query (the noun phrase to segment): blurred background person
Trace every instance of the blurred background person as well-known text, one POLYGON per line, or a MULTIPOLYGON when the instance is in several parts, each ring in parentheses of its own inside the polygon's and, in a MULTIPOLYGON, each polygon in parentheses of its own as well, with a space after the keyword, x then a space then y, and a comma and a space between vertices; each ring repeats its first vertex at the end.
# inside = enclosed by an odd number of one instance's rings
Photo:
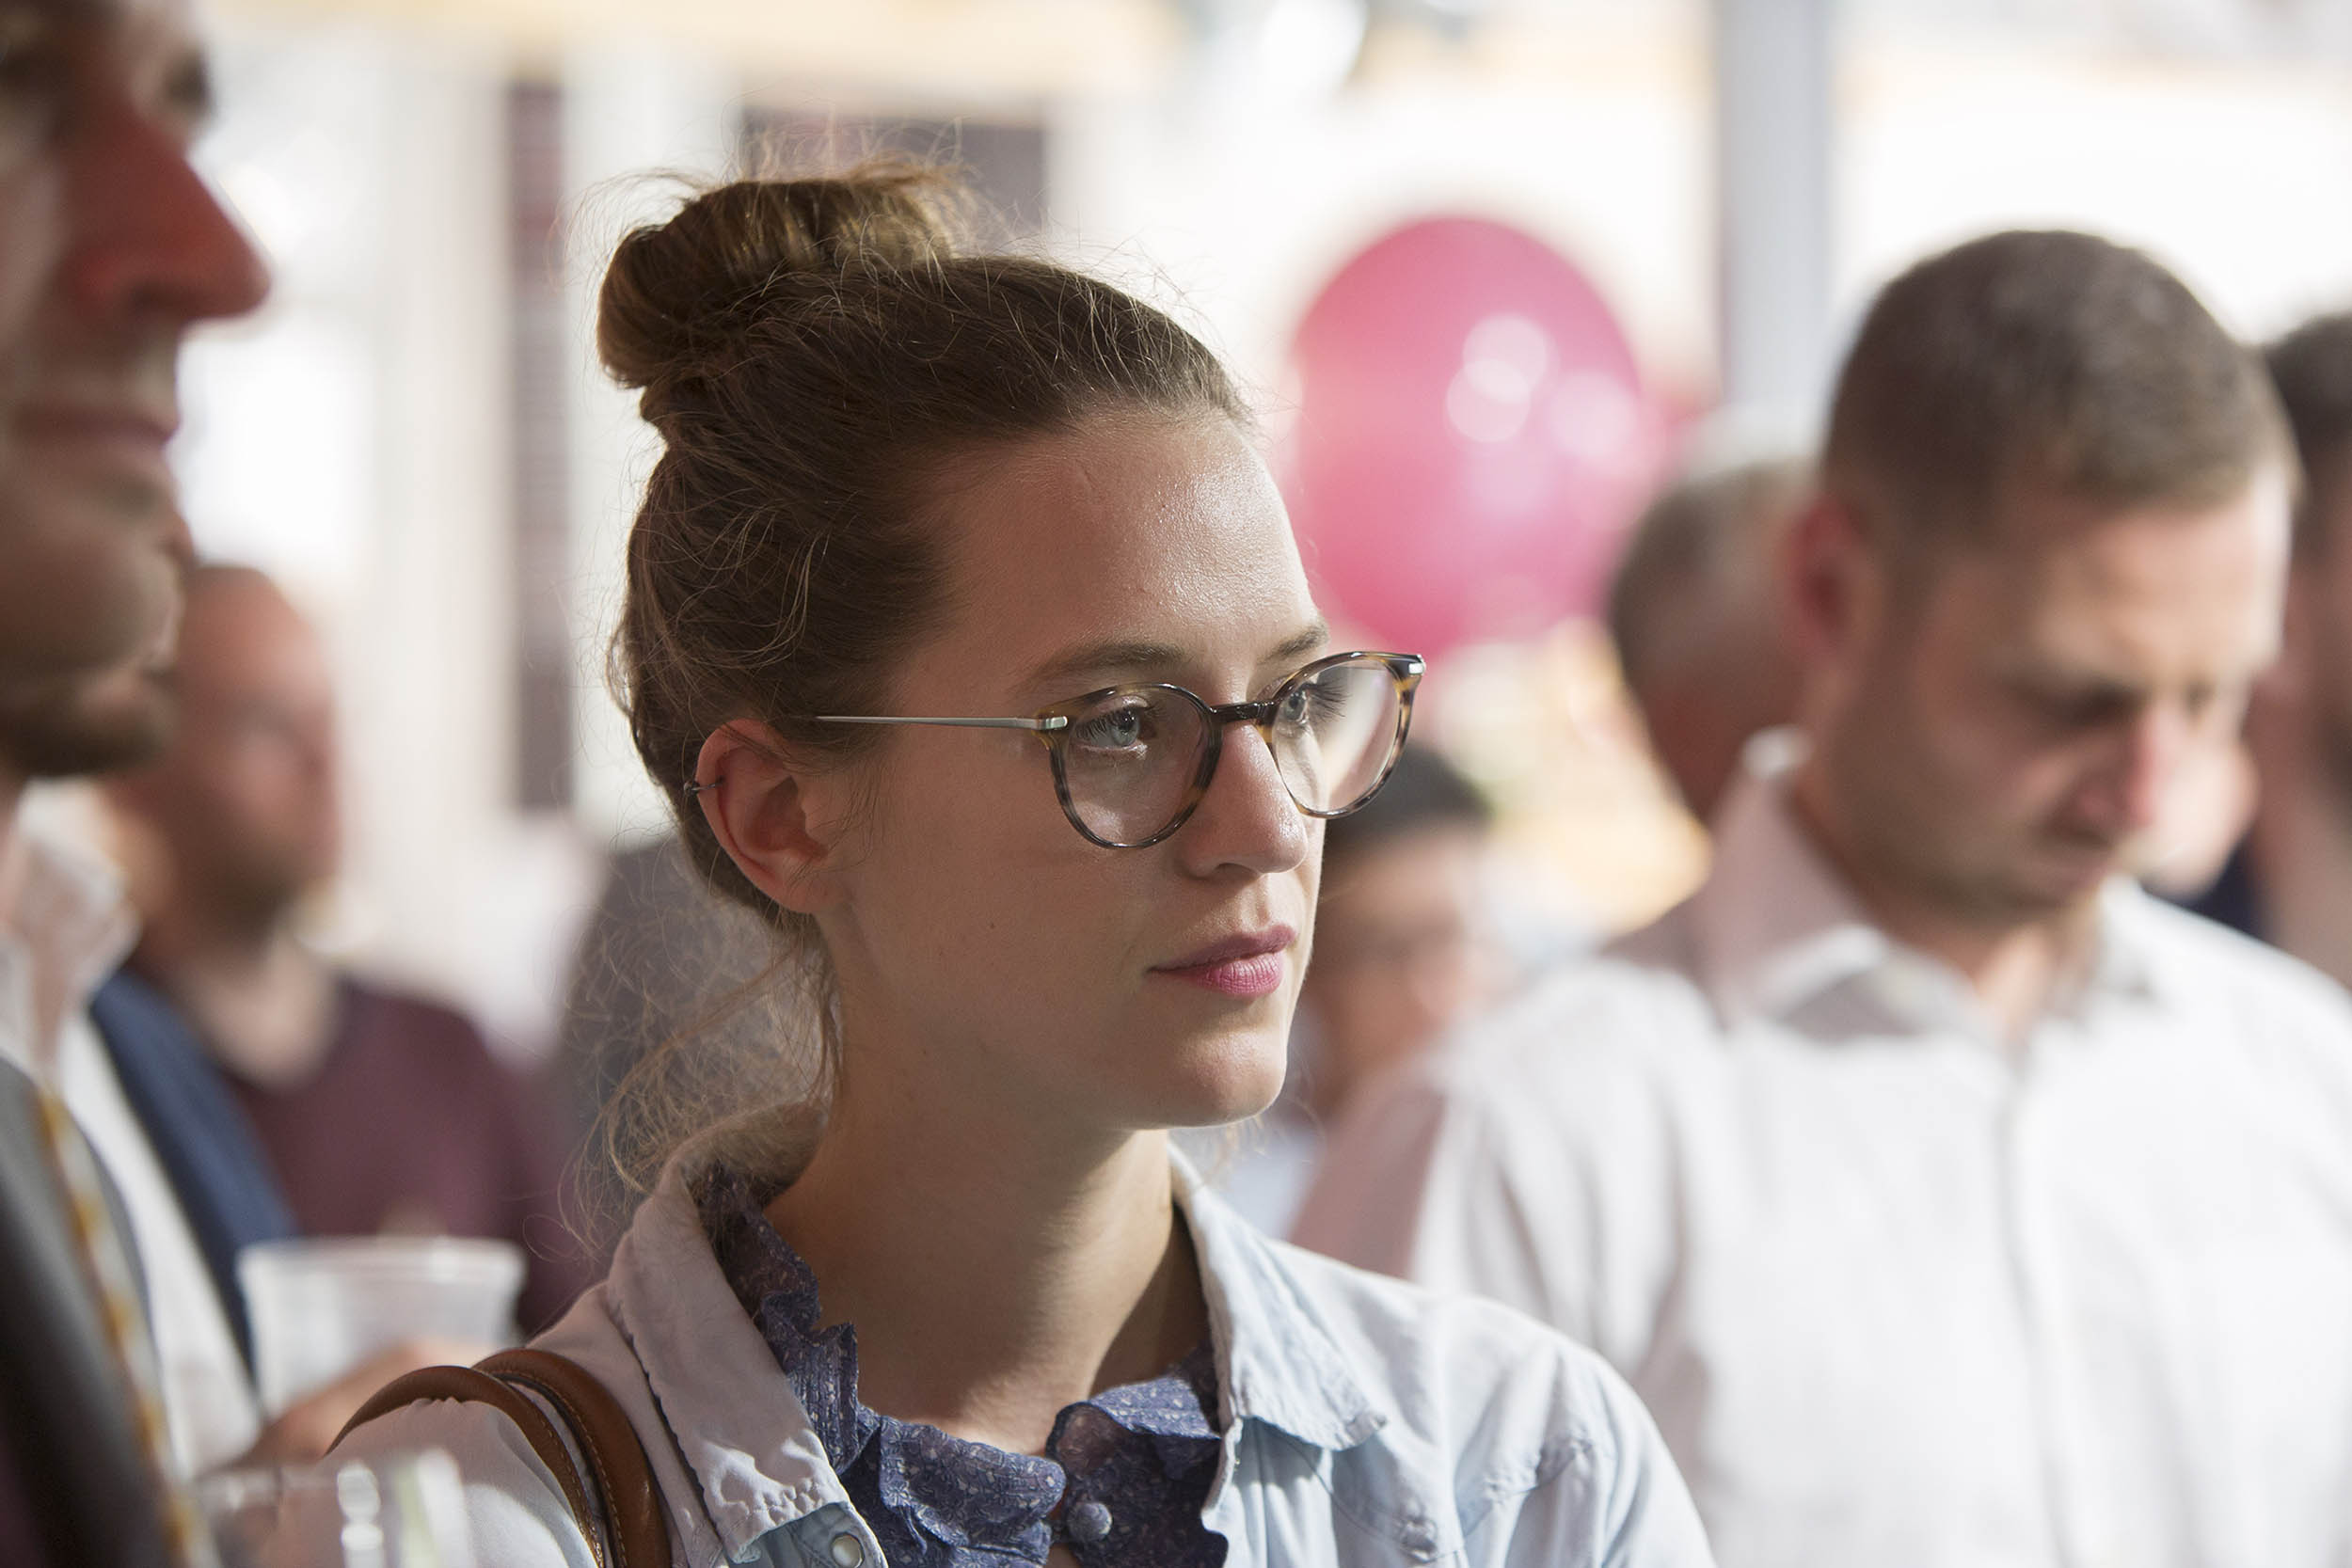
POLYGON ((2290 440, 2264 370, 2174 277, 2142 254, 2074 232, 2005 232, 1931 258, 1889 283, 1867 315, 1837 383, 1818 498, 1795 524, 1785 587, 1803 668, 1800 734, 1774 772, 1742 779, 1721 815, 1713 870, 1692 900, 1382 1087, 1334 1135, 1296 1234, 1348 1259, 1504 1298, 1599 1349, 1650 1402, 1728 1568, 2113 1563, 2315 1568, 2342 1561, 2352 1442, 2352 1004, 2315 972, 2152 898, 2127 879, 2186 761, 2235 735, 2251 684, 2276 653, 2289 546, 2290 440))
POLYGON ((1497 932, 1490 849, 1492 809, 1470 782, 1435 749, 1407 744, 1379 794, 1361 810, 1327 824, 1312 949, 1290 1044, 1291 1065, 1281 1098, 1251 1125, 1184 1134, 1184 1146, 1239 1211, 1268 1235, 1285 1234, 1311 1174, 1325 1131, 1364 1085, 1419 1053, 1502 992, 1516 969, 1497 932))
POLYGON ((1366 1083, 1425 1050, 1496 995, 1506 979, 1507 960, 1490 927, 1488 852, 1492 810, 1472 784, 1434 749, 1406 748, 1379 796, 1362 811, 1327 826, 1312 955, 1301 993, 1313 1042, 1303 1084, 1305 1108, 1318 1123, 1330 1123, 1366 1083))
POLYGON ((1693 817, 1708 822, 1739 768, 1741 750, 1754 736, 1794 718, 1799 673, 1778 588, 1778 555, 1810 483, 1810 464, 1792 456, 1749 460, 1688 475, 1666 489, 1638 518, 1610 585, 1605 614, 1626 683, 1658 759, 1693 817))
MULTIPOLYGON (((56 135, 45 199, 55 240, 17 297, 30 305, 6 343, 6 427, 0 445, 0 919, 7 961, 0 969, 0 1055, 55 1086, 119 1195, 143 1282, 173 1466, 189 1471, 243 1453, 259 1428, 242 1358, 196 1243, 87 1012, 89 998, 127 948, 131 928, 117 879, 87 851, 25 818, 21 807, 32 781, 84 775, 151 754, 168 722, 167 669, 189 543, 165 450, 181 420, 175 375, 183 341, 192 325, 252 310, 267 288, 261 260, 189 162, 189 146, 212 107, 204 55, 178 0, 122 0, 49 8, 12 20, 8 50, 8 135, 56 135)), ((44 1436, 29 1462, 71 1464, 72 1422, 44 1436)), ((122 1518, 137 1517, 136 1498, 124 1497, 122 1518)))
POLYGON ((331 881, 338 869, 342 828, 334 691, 317 635, 267 577, 246 568, 211 564, 191 574, 175 670, 178 714, 169 745, 147 767, 109 781, 108 796, 129 826, 144 926, 121 989, 168 999, 220 1071, 305 1235, 346 1236, 390 1232, 506 1238, 523 1247, 530 1263, 516 1315, 527 1331, 550 1322, 585 1282, 586 1262, 562 1233, 555 1212, 564 1150, 553 1107, 495 1060, 475 1026, 454 1009, 363 980, 327 960, 302 934, 303 903, 331 881))
POLYGON ((578 948, 565 992, 552 1070, 578 1145, 563 1203, 570 1227, 591 1257, 605 1259, 641 1194, 626 1179, 637 1143, 657 1133, 631 1108, 661 1098, 615 1093, 643 1062, 660 1073, 701 1059, 739 1060, 788 1027, 796 992, 774 956, 772 932, 741 905, 718 897, 688 863, 675 832, 617 851, 578 948), (663 1052, 664 1045, 690 1037, 692 1052, 663 1052))
POLYGON ((2189 907, 2290 952, 2344 983, 2352 984, 2352 312, 2318 316, 2272 344, 2265 356, 2294 436, 2302 469, 2280 660, 2258 689, 2249 720, 2247 740, 2259 780, 2259 801, 2250 829, 2221 874, 2189 907))

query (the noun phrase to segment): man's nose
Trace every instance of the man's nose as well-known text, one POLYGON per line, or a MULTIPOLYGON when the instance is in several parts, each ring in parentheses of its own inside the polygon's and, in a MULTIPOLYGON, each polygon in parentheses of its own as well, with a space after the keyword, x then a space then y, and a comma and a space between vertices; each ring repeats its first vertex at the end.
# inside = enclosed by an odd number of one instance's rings
POLYGON ((67 156, 69 233, 60 279, 72 304, 84 313, 110 319, 161 320, 177 325, 241 315, 258 307, 269 290, 267 268, 242 230, 190 162, 179 132, 124 100, 91 117, 67 156))
POLYGON ((2190 747, 2197 743, 2190 721, 2169 704, 2152 704, 2128 723, 2117 739, 2117 751, 2100 781, 2093 800, 2106 829, 2119 837, 2143 832, 2155 826, 2160 818, 2172 784, 2190 747))

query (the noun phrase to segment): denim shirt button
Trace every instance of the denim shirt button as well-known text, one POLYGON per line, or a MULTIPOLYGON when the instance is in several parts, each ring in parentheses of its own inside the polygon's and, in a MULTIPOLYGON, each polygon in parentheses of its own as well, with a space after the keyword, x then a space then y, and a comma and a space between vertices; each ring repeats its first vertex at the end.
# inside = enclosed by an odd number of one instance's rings
POLYGON ((1400 1533, 1400 1543, 1409 1552, 1418 1557, 1425 1557, 1436 1551, 1437 1532, 1431 1521, 1422 1517, 1410 1517, 1404 1521, 1400 1533))
POLYGON ((1077 1543, 1089 1545, 1098 1544, 1107 1536, 1112 1527, 1112 1516, 1107 1507, 1100 1501, 1090 1499, 1080 1503, 1071 1513, 1067 1533, 1077 1543))
POLYGON ((829 1544, 829 1556, 839 1568, 859 1568, 865 1559, 865 1548, 857 1536, 851 1532, 844 1531, 834 1536, 829 1544))

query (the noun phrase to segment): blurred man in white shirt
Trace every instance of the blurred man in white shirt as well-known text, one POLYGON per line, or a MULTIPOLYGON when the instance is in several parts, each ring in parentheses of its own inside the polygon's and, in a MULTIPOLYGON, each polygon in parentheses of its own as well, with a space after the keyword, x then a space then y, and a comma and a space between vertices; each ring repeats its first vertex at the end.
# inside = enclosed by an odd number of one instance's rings
POLYGON ((1592 1343, 1626 1373, 1656 1411, 1727 1568, 2322 1567, 2352 1559, 2352 1005, 2312 971, 2144 895, 2126 879, 2185 762, 2233 736, 2250 684, 2277 649, 2293 471, 2286 431, 2262 370, 2172 277, 2144 257, 2082 235, 2010 233, 1965 245, 1916 266, 1879 296, 1841 373, 1817 499, 1797 520, 1784 584, 1804 673, 1792 761, 1738 785, 1720 820, 1716 868, 1691 901, 1378 1091, 1340 1133, 1300 1222, 1300 1239, 1367 1265, 1501 1295, 1592 1343))

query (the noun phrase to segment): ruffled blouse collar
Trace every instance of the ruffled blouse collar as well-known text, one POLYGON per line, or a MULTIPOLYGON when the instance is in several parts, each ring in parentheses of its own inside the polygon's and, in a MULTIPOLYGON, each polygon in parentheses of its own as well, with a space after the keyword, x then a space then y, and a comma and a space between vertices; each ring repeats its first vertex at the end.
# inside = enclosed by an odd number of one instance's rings
POLYGON ((1001 1568, 1009 1560, 1042 1564, 1055 1543, 1065 1544, 1085 1568, 1213 1568, 1224 1560, 1227 1544, 1200 1522, 1222 1442, 1208 1412, 1216 1402, 1213 1351, 1205 1342, 1176 1367, 1152 1380, 1106 1390, 1060 1411, 1042 1456, 1018 1454, 870 1411, 857 1399, 857 1346, 852 1324, 822 1327, 816 1276, 764 1216, 765 1197, 731 1167, 722 1163, 708 1169, 695 1196, 719 1267, 799 1397, 830 1462, 898 1568, 1001 1568))

